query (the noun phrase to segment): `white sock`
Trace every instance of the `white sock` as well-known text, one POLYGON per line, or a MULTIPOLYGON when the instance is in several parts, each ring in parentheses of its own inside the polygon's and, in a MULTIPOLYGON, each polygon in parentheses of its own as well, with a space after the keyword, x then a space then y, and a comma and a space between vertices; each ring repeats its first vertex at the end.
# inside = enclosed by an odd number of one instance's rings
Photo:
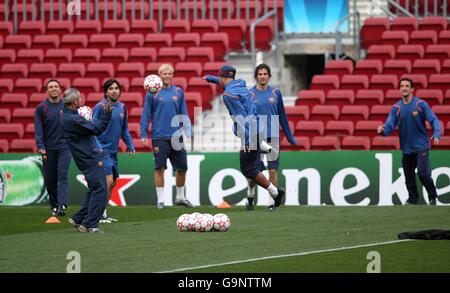
POLYGON ((156 187, 157 198, 157 202, 160 203, 164 203, 164 187, 156 187))
POLYGON ((107 210, 105 209, 103 214, 103 218, 107 218, 108 217, 107 214, 107 210))
POLYGON ((247 196, 250 198, 254 198, 255 196, 255 194, 256 186, 252 187, 248 186, 247 189, 247 196))
POLYGON ((267 188, 268 189, 266 189, 273 198, 276 198, 278 195, 278 191, 276 187, 271 183, 270 184, 267 188))
POLYGON ((268 200, 268 204, 269 206, 274 205, 274 198, 271 196, 269 196, 268 200))
POLYGON ((185 195, 184 190, 185 192, 185 186, 179 187, 177 185, 176 190, 176 199, 179 200, 185 199, 185 195))

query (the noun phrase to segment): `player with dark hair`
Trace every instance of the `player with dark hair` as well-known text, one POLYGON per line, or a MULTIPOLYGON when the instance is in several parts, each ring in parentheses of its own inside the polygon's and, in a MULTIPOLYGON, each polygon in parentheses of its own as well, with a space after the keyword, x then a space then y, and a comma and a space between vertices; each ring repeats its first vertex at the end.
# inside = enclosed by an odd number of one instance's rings
POLYGON ((155 94, 149 92, 146 94, 143 112, 140 123, 140 132, 142 143, 148 146, 148 128, 151 118, 152 122, 152 142, 155 167, 154 179, 157 197, 157 208, 160 209, 164 208, 164 172, 167 167, 167 159, 169 159, 173 167, 176 171, 176 197, 174 203, 177 205, 182 205, 186 207, 194 207, 186 198, 185 191, 186 172, 188 168, 187 163, 187 156, 183 140, 181 127, 187 131, 186 135, 190 136, 191 130, 191 124, 189 118, 183 89, 172 84, 174 72, 174 68, 168 64, 162 64, 158 70, 158 74, 163 82, 163 86, 159 92, 155 94))
MULTIPOLYGON (((266 64, 260 64, 255 69, 254 76, 256 84, 250 91, 260 119, 265 118, 265 124, 264 141, 267 141, 271 147, 266 155, 267 161, 267 168, 269 171, 269 181, 276 186, 278 186, 279 152, 279 132, 280 124, 288 140, 293 145, 298 144, 289 127, 288 121, 285 110, 282 95, 279 89, 269 85, 269 81, 271 76, 271 68, 266 64)), ((247 200, 246 209, 253 210, 254 205, 255 187, 255 183, 249 180, 249 185, 247 191, 247 200)), ((272 212, 275 208, 272 199, 267 209, 272 212)), ((260 172, 266 169, 262 159, 259 164, 260 172)))
MULTIPOLYGON (((97 138, 101 146, 103 163, 103 168, 105 172, 108 191, 108 202, 116 183, 119 173, 117 155, 120 138, 124 141, 128 151, 131 156, 134 156, 135 152, 135 148, 128 128, 128 114, 126 105, 119 100, 121 93, 121 87, 119 82, 114 79, 109 79, 104 82, 103 87, 105 98, 96 105, 93 110, 93 121, 99 121, 103 113, 105 104, 111 104, 113 109, 111 121, 108 126, 97 138)), ((101 222, 102 223, 112 223, 117 221, 117 219, 108 216, 105 208, 101 222)))
POLYGON ((45 183, 49 196, 49 200, 52 216, 64 216, 68 203, 68 173, 71 157, 71 155, 66 143, 60 123, 60 115, 64 106, 64 102, 61 98, 61 86, 59 80, 51 79, 46 83, 45 87, 47 94, 47 99, 39 104, 36 108, 34 117, 35 135, 36 144, 39 152, 42 156, 45 183))
POLYGON ((89 189, 79 211, 67 220, 74 227, 80 232, 103 233, 98 227, 98 223, 101 218, 107 202, 107 189, 106 178, 100 153, 95 149, 94 136, 102 133, 107 127, 111 120, 112 106, 108 103, 104 103, 103 108, 102 115, 98 121, 89 121, 79 115, 78 110, 82 103, 79 91, 73 87, 64 92, 64 100, 65 106, 61 115, 61 124, 66 140, 77 166, 84 176, 86 180, 89 189))
POLYGON ((431 168, 429 158, 430 141, 427 132, 425 121, 428 120, 434 129, 432 140, 435 145, 439 144, 440 136, 440 125, 436 116, 426 102, 413 95, 414 91, 414 82, 410 79, 406 78, 402 78, 399 83, 402 99, 393 106, 384 125, 379 125, 377 129, 378 133, 384 136, 389 136, 397 126, 399 131, 400 146, 403 154, 402 161, 406 185, 409 195, 409 197, 405 204, 417 205, 418 197, 415 170, 417 168, 420 181, 427 190, 429 203, 431 205, 436 205, 437 194, 435 185, 431 176, 431 168))
POLYGON ((266 189, 274 200, 274 206, 277 207, 281 204, 282 198, 285 193, 284 189, 277 187, 268 180, 259 170, 260 156, 259 146, 260 142, 259 132, 264 130, 258 128, 258 114, 250 92, 247 88, 245 80, 239 79, 235 80, 236 72, 236 68, 225 64, 219 71, 217 77, 208 75, 202 78, 208 82, 218 84, 224 88, 223 99, 226 106, 233 121, 233 132, 241 139, 240 162, 240 168, 243 175, 250 180, 251 185, 257 184, 266 189))

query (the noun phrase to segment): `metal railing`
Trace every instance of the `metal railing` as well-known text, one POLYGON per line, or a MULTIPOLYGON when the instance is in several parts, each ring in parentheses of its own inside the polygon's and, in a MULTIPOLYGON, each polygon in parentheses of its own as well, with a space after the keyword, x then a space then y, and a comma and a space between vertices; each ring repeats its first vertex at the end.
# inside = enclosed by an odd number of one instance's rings
POLYGON ((353 3, 353 12, 337 21, 335 27, 335 60, 339 60, 343 53, 342 34, 340 30, 340 26, 347 21, 350 22, 350 18, 353 17, 353 25, 352 30, 353 43, 355 46, 355 51, 356 49, 358 59, 362 58, 361 57, 361 44, 359 34, 361 27, 360 13, 356 10, 356 0, 353 3))
POLYGON ((391 5, 396 9, 396 13, 390 12, 389 16, 401 16, 405 15, 410 16, 407 14, 405 14, 404 10, 408 10, 409 14, 413 17, 417 17, 420 18, 426 16, 443 16, 447 18, 448 14, 447 9, 449 5, 448 0, 421 0, 423 1, 415 0, 408 0, 404 1, 404 6, 401 5, 400 0, 387 0, 389 10, 391 5), (408 8, 412 8, 413 12, 409 11, 408 8), (421 3, 424 3, 422 8, 421 3))
MULTIPOLYGON (((276 5, 274 9, 274 10, 271 11, 262 16, 251 23, 250 28, 250 45, 252 61, 253 71, 254 71, 257 65, 256 62, 256 47, 255 34, 256 26, 266 19, 267 19, 273 16, 275 35, 274 39, 276 43, 274 48, 278 48, 278 41, 279 37, 278 26, 278 19, 276 5)), ((274 0, 275 3, 276 0, 274 0)))

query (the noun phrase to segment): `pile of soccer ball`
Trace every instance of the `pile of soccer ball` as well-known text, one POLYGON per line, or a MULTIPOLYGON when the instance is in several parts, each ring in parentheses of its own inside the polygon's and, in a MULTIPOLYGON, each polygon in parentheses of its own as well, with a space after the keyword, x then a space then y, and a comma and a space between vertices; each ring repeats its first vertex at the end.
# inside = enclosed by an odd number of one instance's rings
POLYGON ((177 220, 176 224, 179 231, 185 232, 190 231, 204 232, 215 231, 224 232, 228 230, 231 224, 229 217, 225 214, 219 213, 213 216, 210 214, 203 214, 195 212, 191 214, 184 214, 180 216, 177 220))
POLYGON ((144 86, 145 91, 150 92, 148 93, 154 94, 158 93, 161 88, 162 88, 163 84, 162 80, 161 79, 158 75, 147 75, 149 76, 145 77, 143 86, 144 86))

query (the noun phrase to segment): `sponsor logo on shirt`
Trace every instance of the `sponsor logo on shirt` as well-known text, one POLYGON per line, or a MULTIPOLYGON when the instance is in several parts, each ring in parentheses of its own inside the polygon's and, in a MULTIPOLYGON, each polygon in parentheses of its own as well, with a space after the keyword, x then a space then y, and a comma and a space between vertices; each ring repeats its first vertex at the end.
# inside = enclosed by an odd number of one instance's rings
POLYGON ((270 97, 269 99, 269 103, 272 104, 276 103, 275 102, 275 98, 274 97, 270 97))
POLYGON ((175 95, 172 97, 172 100, 175 102, 177 102, 178 97, 175 95))
POLYGON ((417 117, 419 115, 418 111, 414 111, 413 113, 412 111, 412 115, 415 117, 417 117))

